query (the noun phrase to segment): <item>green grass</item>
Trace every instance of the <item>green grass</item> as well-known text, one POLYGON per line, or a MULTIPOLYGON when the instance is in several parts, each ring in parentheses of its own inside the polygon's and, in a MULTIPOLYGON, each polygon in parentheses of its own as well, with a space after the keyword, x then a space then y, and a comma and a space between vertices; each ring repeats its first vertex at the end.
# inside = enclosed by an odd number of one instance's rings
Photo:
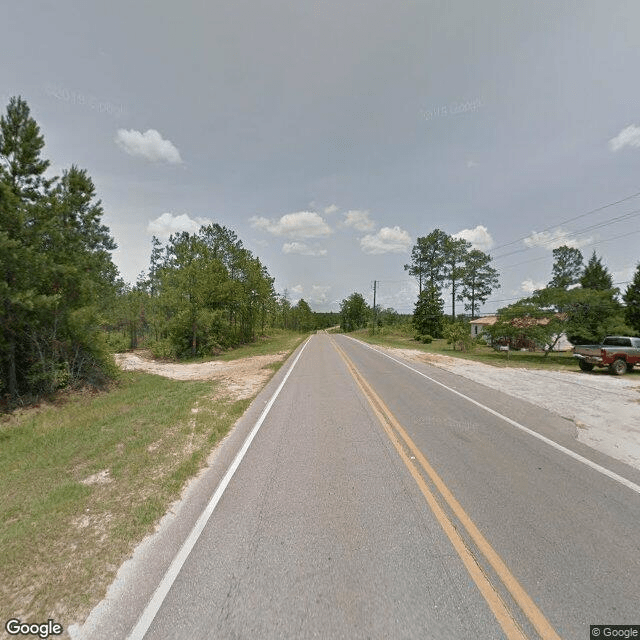
MULTIPOLYGON (((82 622, 93 606, 101 599, 119 567, 140 540, 150 532, 189 479, 199 471, 214 445, 223 437, 248 407, 250 399, 236 400, 216 395, 217 383, 173 380, 138 372, 124 372, 114 390, 98 394, 83 393, 71 394, 56 404, 27 409, 0 418, 0 616, 34 620, 54 619, 67 627, 74 622, 82 622)), ((225 355, 224 360, 291 350, 305 337, 298 334, 284 334, 225 355)))
POLYGON ((421 350, 426 353, 432 353, 481 362, 499 367, 520 367, 534 369, 565 370, 577 371, 578 367, 570 352, 553 352, 546 356, 541 352, 527 352, 519 351, 499 352, 487 346, 475 346, 471 351, 462 351, 456 350, 443 339, 435 339, 431 344, 424 344, 413 339, 413 333, 389 330, 372 335, 369 329, 354 332, 350 335, 368 343, 397 348, 421 350))
POLYGON ((269 329, 268 335, 258 337, 255 342, 244 345, 224 353, 212 359, 214 360, 227 361, 248 357, 260 355, 266 355, 279 352, 290 352, 298 346, 308 335, 286 330, 276 329, 269 329))

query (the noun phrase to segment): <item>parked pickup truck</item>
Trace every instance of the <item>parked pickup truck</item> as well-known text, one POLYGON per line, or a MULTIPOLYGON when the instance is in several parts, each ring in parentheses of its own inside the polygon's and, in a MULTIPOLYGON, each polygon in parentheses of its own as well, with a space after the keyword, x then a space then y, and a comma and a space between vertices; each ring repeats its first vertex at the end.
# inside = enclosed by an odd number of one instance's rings
POLYGON ((573 347, 574 357, 578 359, 579 368, 583 371, 591 371, 595 366, 602 367, 608 366, 611 373, 617 375, 622 375, 633 368, 635 364, 640 364, 640 337, 607 336, 601 345, 582 345, 573 347))

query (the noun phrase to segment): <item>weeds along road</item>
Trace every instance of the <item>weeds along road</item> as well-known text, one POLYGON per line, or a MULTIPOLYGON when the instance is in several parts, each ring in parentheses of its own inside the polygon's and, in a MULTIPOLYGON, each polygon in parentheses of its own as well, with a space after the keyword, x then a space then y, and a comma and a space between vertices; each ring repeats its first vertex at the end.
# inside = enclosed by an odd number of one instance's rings
MULTIPOLYGON (((155 561, 131 578, 136 597, 117 607, 87 637, 164 639, 231 638, 469 638, 589 638, 589 624, 640 624, 640 473, 575 442, 572 422, 428 365, 403 364, 345 336, 318 334, 309 339, 270 385, 270 397, 278 381, 289 375, 231 478, 218 485, 218 500, 195 534, 181 533, 187 544, 167 572, 167 550, 149 554, 155 561)), ((257 398, 261 410, 269 396, 257 398)))

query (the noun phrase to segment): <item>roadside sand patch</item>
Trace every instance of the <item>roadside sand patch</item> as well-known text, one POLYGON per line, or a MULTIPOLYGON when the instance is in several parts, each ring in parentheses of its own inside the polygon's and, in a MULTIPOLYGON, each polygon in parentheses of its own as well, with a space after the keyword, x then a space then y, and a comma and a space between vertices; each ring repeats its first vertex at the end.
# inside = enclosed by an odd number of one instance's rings
POLYGON ((288 352, 283 351, 276 354, 253 356, 227 362, 221 361, 212 361, 200 363, 188 363, 184 364, 156 361, 147 356, 145 352, 139 352, 116 354, 115 359, 119 367, 124 370, 135 370, 147 372, 177 380, 211 380, 219 381, 221 393, 228 396, 234 400, 239 400, 252 397, 262 388, 273 372, 269 365, 283 361, 288 352))
POLYGON ((483 363, 415 350, 380 347, 374 347, 393 355, 399 356, 405 359, 436 366, 512 396, 525 400, 576 422, 579 441, 614 458, 640 469, 640 389, 636 372, 623 377, 611 376, 604 371, 591 373, 524 369, 516 367, 499 368, 483 363))

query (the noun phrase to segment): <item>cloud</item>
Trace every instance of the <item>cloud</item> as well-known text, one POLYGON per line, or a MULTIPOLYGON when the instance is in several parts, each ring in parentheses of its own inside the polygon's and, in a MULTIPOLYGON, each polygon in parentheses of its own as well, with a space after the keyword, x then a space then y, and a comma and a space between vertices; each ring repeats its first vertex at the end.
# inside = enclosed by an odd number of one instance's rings
POLYGON ((471 169, 479 165, 478 164, 476 161, 475 161, 471 159, 468 159, 466 162, 466 167, 471 169))
POLYGON ((493 246, 493 239, 486 227, 482 225, 479 225, 472 229, 464 229, 452 235, 455 238, 461 238, 470 242, 474 248, 486 252, 493 246))
POLYGON ((386 227, 381 228, 376 235, 369 234, 360 239, 360 244, 363 252, 368 254, 401 253, 408 251, 412 242, 410 235, 398 226, 392 228, 386 227))
POLYGON ((322 304, 327 302, 328 294, 331 289, 331 286, 312 285, 312 290, 310 296, 310 301, 318 304, 322 304))
POLYGON ((294 241, 290 243, 285 243, 282 248, 282 252, 286 254, 295 254, 313 256, 323 256, 327 254, 327 250, 317 247, 310 246, 303 242, 294 241))
POLYGON ((119 147, 125 151, 129 155, 142 157, 152 161, 164 161, 173 164, 180 164, 182 161, 178 149, 168 140, 163 139, 160 133, 154 129, 149 129, 144 133, 134 130, 119 129, 115 140, 119 147))
POLYGON ((527 279, 521 283, 521 289, 523 292, 531 294, 538 290, 542 289, 546 287, 546 282, 535 282, 531 279, 527 279))
POLYGON ((625 147, 625 146, 640 147, 640 127, 634 125, 630 125, 624 129, 615 137, 609 140, 609 147, 611 151, 615 152, 625 147))
POLYGON ((279 220, 272 220, 262 217, 255 216, 249 219, 253 227, 266 231, 274 235, 286 237, 293 240, 303 240, 311 238, 325 237, 331 234, 332 230, 319 214, 309 211, 303 211, 283 215, 279 220))
POLYGON ((359 231, 370 231, 374 229, 376 225, 369 217, 369 211, 354 210, 350 210, 343 214, 345 219, 342 225, 346 227, 351 227, 359 231))
POLYGON ((201 226, 211 224, 211 220, 204 218, 198 217, 194 219, 190 218, 188 214, 184 214, 175 216, 171 213, 164 213, 157 218, 149 222, 147 226, 147 231, 162 240, 168 239, 171 234, 183 231, 191 233, 197 233, 201 226))
POLYGON ((327 215, 333 214, 339 210, 338 206, 334 204, 331 204, 331 205, 327 207, 324 209, 324 213, 327 215))
POLYGON ((579 240, 570 238, 571 233, 560 228, 550 232, 534 232, 523 241, 526 246, 531 248, 536 247, 542 247, 550 250, 565 245, 570 247, 577 248, 590 244, 594 239, 590 237, 579 240))
POLYGON ((626 283, 632 281, 635 273, 636 267, 632 266, 628 266, 630 267, 625 267, 619 270, 615 270, 611 272, 612 277, 614 282, 624 282, 626 283))

